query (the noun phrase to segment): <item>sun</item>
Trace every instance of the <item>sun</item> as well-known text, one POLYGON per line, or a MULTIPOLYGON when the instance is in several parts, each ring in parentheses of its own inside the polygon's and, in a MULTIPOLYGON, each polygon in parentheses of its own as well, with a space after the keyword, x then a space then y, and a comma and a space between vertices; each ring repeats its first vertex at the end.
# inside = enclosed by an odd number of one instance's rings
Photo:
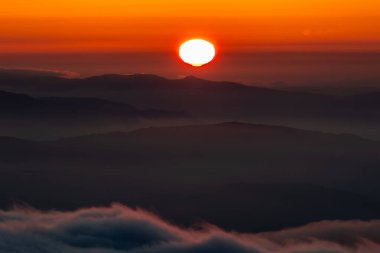
POLYGON ((191 65, 195 67, 199 67, 204 65, 210 62, 215 58, 216 52, 215 48, 213 44, 205 40, 201 39, 193 39, 185 42, 180 46, 179 53, 180 58, 186 63, 191 65))

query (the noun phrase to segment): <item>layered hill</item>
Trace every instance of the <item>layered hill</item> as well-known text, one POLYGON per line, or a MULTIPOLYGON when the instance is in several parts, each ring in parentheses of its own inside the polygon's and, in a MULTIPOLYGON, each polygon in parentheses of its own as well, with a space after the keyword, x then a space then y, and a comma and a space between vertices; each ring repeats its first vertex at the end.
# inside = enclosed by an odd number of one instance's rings
POLYGON ((0 137, 0 170, 2 174, 0 181, 2 205, 6 206, 15 201, 43 208, 74 208, 85 206, 101 205, 118 202, 140 206, 153 210, 176 222, 185 223, 204 219, 225 227, 248 231, 257 229, 249 225, 256 224, 258 230, 274 229, 318 220, 343 218, 352 219, 366 219, 379 218, 378 199, 380 191, 377 179, 380 175, 380 143, 350 135, 340 135, 301 130, 292 128, 231 122, 221 124, 148 128, 130 132, 119 132, 40 142, 0 137), (219 210, 225 210, 219 215, 213 215, 219 210), (246 223, 248 215, 253 222, 246 223))

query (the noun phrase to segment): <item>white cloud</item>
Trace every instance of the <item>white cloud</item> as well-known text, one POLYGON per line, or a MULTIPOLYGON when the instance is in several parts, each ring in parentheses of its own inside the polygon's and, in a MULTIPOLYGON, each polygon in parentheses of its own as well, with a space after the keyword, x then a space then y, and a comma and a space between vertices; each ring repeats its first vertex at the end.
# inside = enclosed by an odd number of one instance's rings
POLYGON ((187 229, 181 228, 168 223, 156 216, 141 210, 136 210, 116 204, 107 208, 90 208, 69 212, 60 212, 56 211, 44 212, 33 210, 20 209, 7 211, 0 211, 0 252, 15 253, 53 252, 82 253, 112 253, 121 252, 144 253, 267 253, 271 252, 288 253, 361 253, 380 252, 380 221, 364 222, 360 221, 334 222, 321 222, 298 228, 269 233, 255 234, 241 234, 233 232, 227 232, 210 225, 205 225, 201 230, 187 229))

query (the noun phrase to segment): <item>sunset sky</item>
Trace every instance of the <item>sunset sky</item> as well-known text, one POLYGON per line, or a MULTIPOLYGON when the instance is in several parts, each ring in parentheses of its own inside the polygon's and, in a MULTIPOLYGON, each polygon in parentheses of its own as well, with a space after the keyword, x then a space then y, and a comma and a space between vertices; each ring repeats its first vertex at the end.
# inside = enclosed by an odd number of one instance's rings
POLYGON ((127 74, 142 73, 155 74, 170 78, 176 78, 191 75, 212 80, 228 80, 258 85, 272 83, 280 81, 295 84, 335 85, 338 83, 368 85, 377 84, 380 79, 378 72, 380 65, 380 2, 376 0, 314 0, 310 1, 298 0, 237 0, 233 1, 219 0, 110 0, 106 1, 96 0, 2 0, 0 11, 0 68, 20 68, 69 71, 84 76, 97 75, 107 73, 127 74), (215 60, 209 65, 195 69, 183 64, 178 55, 179 46, 186 40, 196 37, 206 39, 215 44, 217 52, 215 60))
POLYGON ((270 253, 368 253, 380 251, 380 0, 0 0, 0 253, 270 253))
POLYGON ((236 0, 232 6, 231 1, 219 0, 146 0, 142 1, 132 0, 128 1, 122 0, 96 1, 84 0, 3 0, 0 12, 0 53, 73 52, 163 52, 173 50, 181 41, 190 37, 200 37, 209 38, 225 51, 237 52, 264 51, 380 51, 380 4, 378 0, 324 0, 314 1, 292 0, 236 0))

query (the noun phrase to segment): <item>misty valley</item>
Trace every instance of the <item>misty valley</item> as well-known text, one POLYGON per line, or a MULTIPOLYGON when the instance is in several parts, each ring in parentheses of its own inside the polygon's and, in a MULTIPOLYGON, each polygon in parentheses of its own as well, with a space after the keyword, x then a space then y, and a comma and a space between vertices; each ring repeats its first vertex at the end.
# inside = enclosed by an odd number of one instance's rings
POLYGON ((0 112, 1 116, 0 161, 0 207, 5 208, 22 205, 47 210, 68 210, 119 203, 149 210, 174 223, 188 226, 204 220, 223 228, 247 232, 270 231, 325 220, 377 219, 380 213, 380 187, 378 183, 380 162, 379 93, 333 96, 268 89, 227 82, 213 82, 191 77, 173 80, 150 75, 135 75, 131 76, 109 75, 80 79, 73 79, 29 74, 25 76, 4 72, 0 77, 0 112))

